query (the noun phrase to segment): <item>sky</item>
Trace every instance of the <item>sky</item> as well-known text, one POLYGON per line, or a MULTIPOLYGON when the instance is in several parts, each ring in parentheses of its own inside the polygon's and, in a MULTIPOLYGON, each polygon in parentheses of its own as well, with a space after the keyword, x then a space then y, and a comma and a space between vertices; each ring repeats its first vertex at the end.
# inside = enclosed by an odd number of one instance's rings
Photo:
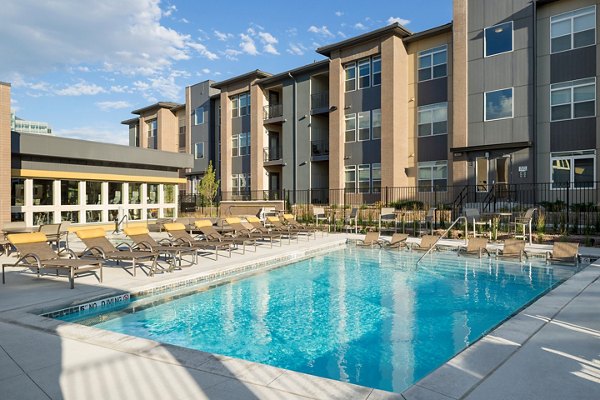
POLYGON ((145 0, 3 0, 0 15, 0 81, 11 83, 11 107, 21 119, 49 122, 55 135, 121 144, 128 143, 128 129, 119 122, 134 117, 130 111, 161 101, 184 102, 184 87, 210 79, 219 81, 256 69, 277 73, 323 59, 314 49, 397 22, 415 33, 450 22, 452 17, 452 0, 392 0, 388 1, 340 0, 264 1, 145 0))

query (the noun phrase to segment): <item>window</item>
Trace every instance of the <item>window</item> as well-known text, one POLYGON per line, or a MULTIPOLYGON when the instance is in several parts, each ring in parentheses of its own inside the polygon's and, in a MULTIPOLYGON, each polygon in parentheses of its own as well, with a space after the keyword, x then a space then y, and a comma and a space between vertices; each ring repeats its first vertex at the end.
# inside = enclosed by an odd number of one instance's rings
POLYGON ((346 114, 345 117, 345 141, 348 142, 352 142, 356 141, 356 114, 346 114))
POLYGON ((141 210, 139 209, 129 209, 128 216, 129 214, 129 220, 141 220, 141 210))
POLYGON ((247 93, 242 93, 238 95, 231 97, 232 107, 232 117, 240 117, 250 115, 251 108, 250 99, 250 92, 245 92, 247 93))
POLYGON ((509 88, 505 89, 485 93, 484 108, 485 121, 495 120, 513 117, 513 88, 509 88))
POLYGON ((344 67, 345 73, 345 91, 348 92, 356 90, 356 64, 354 63, 350 63, 352 64, 349 64, 344 67))
POLYGON ((235 157, 239 155, 239 135, 235 134, 237 135, 232 135, 232 156, 235 157))
POLYGON ((419 53, 418 64, 418 81, 420 82, 447 76, 447 46, 446 45, 423 51, 419 53))
POLYGON ((11 179, 11 206, 25 206, 25 195, 24 191, 25 181, 24 179, 11 179))
POLYGON ((232 174, 232 189, 233 193, 239 195, 250 191, 250 174, 246 173, 242 173, 240 174, 232 174))
POLYGON ((43 180, 33 179, 33 205, 54 205, 53 189, 53 185, 54 181, 50 180, 43 180))
POLYGON ((370 187, 370 164, 362 164, 358 166, 358 193, 369 193, 370 187))
POLYGON ((381 137, 381 109, 374 109, 376 110, 372 110, 372 138, 375 139, 380 139, 381 137))
POLYGON ((381 164, 379 163, 373 163, 371 166, 372 191, 373 193, 377 193, 381 192, 381 164))
POLYGON ((350 166, 346 166, 345 169, 345 191, 348 193, 355 193, 356 191, 356 167, 357 166, 354 165, 350 166))
POLYGON ((129 204, 140 204, 141 202, 141 184, 139 183, 129 183, 129 204))
POLYGON ((596 7, 592 6, 554 16, 550 20, 551 26, 550 30, 551 42, 551 52, 554 53, 565 51, 595 44, 596 7))
POLYGON ((147 122, 147 129, 148 145, 147 147, 151 149, 157 149, 157 120, 154 120, 147 122))
POLYGON ((422 137, 443 134, 447 134, 447 103, 439 103, 426 106, 418 107, 418 136, 422 137))
POLYGON ((232 136, 232 156, 242 156, 250 154, 250 133, 239 133, 241 134, 236 134, 232 136))
POLYGON ((122 192, 123 184, 118 182, 109 182, 108 185, 108 198, 109 204, 121 204, 123 203, 122 192))
POLYGON ((175 203, 175 185, 169 184, 165 184, 164 186, 163 184, 164 203, 167 204, 175 203))
POLYGON ((358 62, 358 88, 360 89, 370 87, 370 59, 365 59, 367 60, 362 60, 358 62))
POLYGON ((234 96, 231 100, 232 106, 232 117, 238 117, 239 115, 239 100, 238 96, 234 96))
POLYGON ((503 53, 509 52, 513 50, 513 22, 512 21, 485 28, 484 33, 484 40, 485 56, 487 57, 503 53))
POLYGON ((194 123, 195 125, 199 125, 204 123, 204 109, 203 107, 199 107, 194 110, 194 123))
POLYGON ((418 163, 418 184, 419 192, 442 191, 447 191, 447 176, 448 172, 447 161, 435 161, 433 162, 426 162, 418 163))
POLYGON ((595 77, 573 81, 555 84, 551 85, 551 121, 555 121, 579 118, 591 117, 595 116, 595 104, 596 86, 595 77))
POLYGON ((586 150, 581 151, 558 153, 551 153, 551 160, 552 189, 579 188, 595 188, 595 162, 596 150, 586 150))
POLYGON ((377 86, 381 84, 381 57, 379 56, 374 56, 372 59, 372 84, 373 86, 377 86))
POLYGON ((195 143, 194 151, 195 159, 202 159, 205 157, 204 150, 204 142, 198 142, 200 143, 195 143))
POLYGON ((240 109, 239 116, 244 116, 249 114, 248 111, 248 97, 246 94, 243 94, 239 95, 239 103, 240 109))
POLYGON ((179 129, 179 148, 181 149, 185 149, 186 145, 186 139, 185 130, 185 126, 180 126, 179 129))
POLYGON ((91 205, 102 204, 102 182, 86 182, 86 204, 91 205))
POLYGON ((63 180, 61 183, 61 205, 79 205, 79 182, 75 181, 63 180))
POLYGON ((358 112, 358 140, 361 141, 370 140, 370 111, 358 112))
POLYGON ((158 184, 147 184, 147 203, 150 204, 157 204, 159 199, 158 198, 158 184))

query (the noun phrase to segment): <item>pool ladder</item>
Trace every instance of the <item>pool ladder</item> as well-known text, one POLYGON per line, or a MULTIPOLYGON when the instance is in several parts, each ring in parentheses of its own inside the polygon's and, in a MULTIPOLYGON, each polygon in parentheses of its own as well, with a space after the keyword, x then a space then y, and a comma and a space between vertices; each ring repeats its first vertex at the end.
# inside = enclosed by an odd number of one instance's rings
POLYGON ((439 241, 444 238, 453 227, 455 225, 461 220, 464 219, 465 223, 465 241, 467 240, 468 230, 468 221, 467 217, 463 216, 459 216, 446 230, 432 245, 416 262, 415 267, 421 262, 423 258, 431 252, 436 246, 439 241))

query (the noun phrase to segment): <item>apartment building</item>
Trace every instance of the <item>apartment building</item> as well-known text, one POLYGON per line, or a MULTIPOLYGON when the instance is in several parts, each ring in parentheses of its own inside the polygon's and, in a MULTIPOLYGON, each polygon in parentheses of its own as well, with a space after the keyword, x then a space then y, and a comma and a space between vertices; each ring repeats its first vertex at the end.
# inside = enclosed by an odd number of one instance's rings
POLYGON ((48 123, 46 122, 35 121, 27 120, 18 117, 15 112, 11 110, 11 123, 10 130, 16 132, 21 133, 44 134, 52 134, 52 130, 48 123))
POLYGON ((468 186, 485 197, 490 191, 513 184, 548 183, 552 189, 595 187, 598 147, 596 89, 598 58, 596 47, 597 0, 510 0, 504 1, 454 0, 453 22, 414 34, 398 23, 315 50, 326 59, 273 75, 257 70, 217 83, 206 81, 186 89, 186 151, 205 156, 195 166, 194 177, 200 177, 209 160, 218 168, 223 194, 253 198, 278 197, 288 190, 294 202, 327 201, 333 188, 367 202, 378 201, 382 188, 416 187, 419 192, 449 192, 468 186), (196 116, 199 106, 205 114, 199 121, 196 116), (193 126, 204 131, 193 138, 193 126))

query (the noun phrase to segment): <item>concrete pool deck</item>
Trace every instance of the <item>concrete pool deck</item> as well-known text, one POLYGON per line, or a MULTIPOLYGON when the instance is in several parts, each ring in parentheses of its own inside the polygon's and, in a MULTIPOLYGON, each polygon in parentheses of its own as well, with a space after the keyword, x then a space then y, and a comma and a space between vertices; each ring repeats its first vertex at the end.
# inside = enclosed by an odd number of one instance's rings
MULTIPOLYGON (((349 235, 329 234, 310 241, 303 239, 291 245, 259 246, 257 253, 234 254, 231 259, 220 256, 218 262, 201 258, 200 265, 150 278, 139 272, 135 279, 120 268, 106 268, 104 283, 100 285, 93 276, 75 279, 75 290, 69 290, 67 279, 47 276, 40 278, 11 269, 7 276, 7 284, 0 287, 0 383, 2 399, 91 399, 150 398, 165 399, 369 399, 504 399, 508 398, 587 399, 600 397, 600 266, 591 265, 502 325, 485 337, 400 395, 293 372, 228 357, 214 355, 40 317, 31 313, 127 291, 135 292, 225 269, 260 258, 268 257, 274 262, 288 256, 299 257, 318 247, 331 248, 341 244, 349 235)), ((0 262, 7 262, 9 258, 2 256, 0 262)))

